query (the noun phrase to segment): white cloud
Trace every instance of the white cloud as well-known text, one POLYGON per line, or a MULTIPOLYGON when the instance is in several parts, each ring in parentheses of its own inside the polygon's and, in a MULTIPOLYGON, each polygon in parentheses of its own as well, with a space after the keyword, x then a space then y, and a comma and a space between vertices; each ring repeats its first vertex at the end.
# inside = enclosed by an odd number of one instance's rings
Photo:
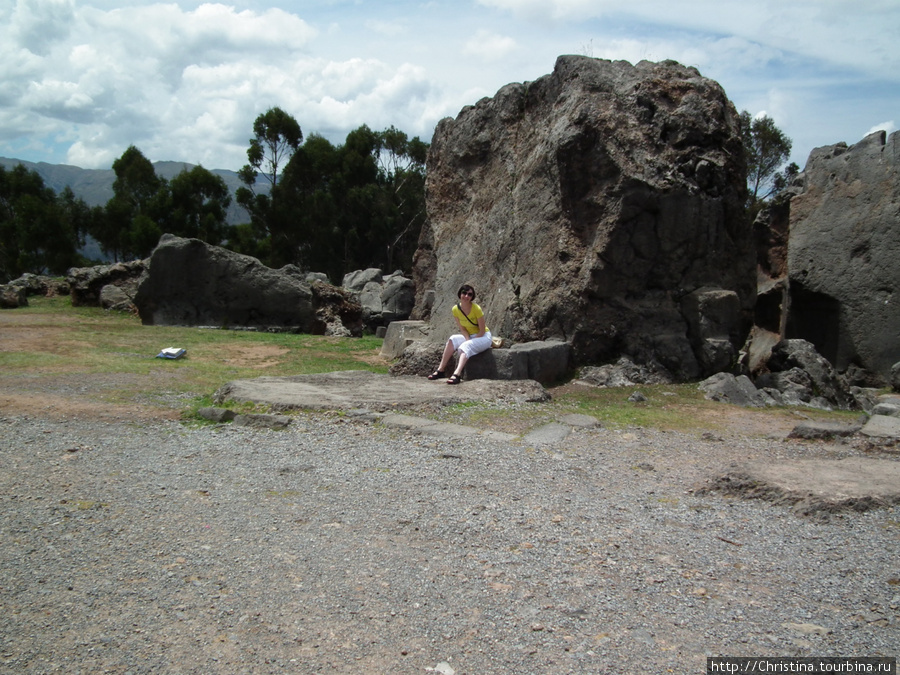
POLYGON ((616 3, 606 0, 478 0, 480 4, 510 11, 525 16, 537 19, 568 20, 579 20, 587 18, 596 18, 602 16, 608 8, 614 7, 616 3))
MULTIPOLYGON (((67 154, 66 163, 84 168, 110 168, 117 157, 121 155, 121 152, 115 152, 108 145, 101 143, 86 143, 82 141, 76 141, 71 146, 67 154)), ((91 141, 95 141, 100 139, 92 138, 91 141)))
POLYGON ((464 44, 463 53, 487 62, 500 60, 517 50, 517 43, 513 38, 492 33, 486 30, 480 30, 464 44))
POLYGON ((900 105, 900 3, 892 0, 762 0, 752 8, 737 0, 477 0, 462 11, 459 2, 435 0, 425 3, 369 3, 341 0, 313 3, 280 3, 281 10, 265 0, 208 2, 193 0, 0 0, 0 155, 105 168, 133 142, 150 158, 200 162, 212 169, 242 166, 254 118, 275 104, 296 117, 306 135, 320 133, 337 143, 363 122, 376 129, 392 125, 428 140, 436 122, 510 82, 532 80, 551 71, 558 54, 579 53, 616 60, 677 60, 720 82, 739 109, 766 110, 793 140, 799 164, 812 146, 855 140, 876 119, 895 119, 900 105))
POLYGON ((883 122, 875 125, 868 130, 865 135, 867 136, 878 131, 883 131, 889 135, 898 130, 893 119, 889 121, 883 122))
POLYGON ((403 35, 408 29, 404 22, 398 21, 387 21, 370 19, 366 21, 365 25, 368 29, 377 34, 389 37, 397 37, 403 35))
POLYGON ((863 69, 870 72, 881 70, 886 78, 900 83, 900 53, 895 45, 900 31, 900 4, 891 0, 876 0, 863 6, 856 0, 762 0, 751 7, 743 0, 646 0, 638 3, 633 0, 477 0, 484 6, 505 10, 541 22, 571 22, 593 20, 619 20, 625 25, 639 22, 649 29, 663 28, 715 35, 729 35, 755 43, 765 48, 774 48, 825 61, 836 65, 863 69))
POLYGON ((69 33, 74 15, 74 3, 70 0, 19 0, 13 10, 10 25, 10 37, 19 45, 38 55, 45 55, 53 43, 63 38, 69 33))

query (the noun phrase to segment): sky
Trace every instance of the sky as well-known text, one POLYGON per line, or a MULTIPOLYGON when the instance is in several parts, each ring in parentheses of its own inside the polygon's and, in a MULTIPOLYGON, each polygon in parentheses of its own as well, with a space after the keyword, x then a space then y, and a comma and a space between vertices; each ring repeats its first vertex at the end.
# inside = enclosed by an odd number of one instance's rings
POLYGON ((132 144, 152 161, 171 160, 236 171, 247 162, 246 152, 256 116, 278 105, 297 120, 305 136, 319 134, 338 144, 363 123, 377 131, 391 126, 430 142, 436 123, 510 83, 532 81, 552 71, 557 55, 576 54, 628 62, 676 60, 719 82, 738 110, 771 117, 793 142, 792 159, 803 169, 812 148, 843 142, 854 144, 878 128, 893 132, 900 123, 900 0, 224 0, 218 3, 181 0, 0 0, 0 156, 106 170, 132 144))

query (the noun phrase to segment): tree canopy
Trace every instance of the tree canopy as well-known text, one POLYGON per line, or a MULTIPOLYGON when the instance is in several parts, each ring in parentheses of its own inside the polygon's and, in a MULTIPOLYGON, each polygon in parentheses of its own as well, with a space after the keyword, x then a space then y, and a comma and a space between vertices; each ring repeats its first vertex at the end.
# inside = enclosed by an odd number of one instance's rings
MULTIPOLYGON (((237 200, 250 214, 250 224, 232 230, 228 245, 235 250, 256 256, 273 268, 293 263, 307 270, 324 272, 337 284, 346 272, 366 267, 379 267, 388 271, 397 267, 409 269, 425 214, 424 201, 425 162, 429 145, 392 127, 378 133, 363 125, 349 133, 343 145, 336 145, 315 133, 300 145, 282 144, 281 161, 267 164, 271 171, 283 165, 283 171, 268 178, 268 192, 255 189, 257 167, 251 164, 242 169, 241 178, 245 185, 236 193, 237 200)), ((273 119, 261 115, 254 127, 258 137, 251 139, 247 157, 263 165, 259 155, 261 131, 265 130, 273 141, 278 134, 274 132, 273 119)), ((299 138, 299 125, 278 110, 278 129, 298 131, 292 138, 299 138)))
POLYGON ((149 159, 133 144, 114 162, 113 197, 103 206, 90 208, 67 188, 59 196, 45 186, 39 175, 20 166, 8 172, 0 168, 0 277, 13 278, 24 272, 64 273, 68 267, 88 263, 76 253, 90 234, 108 257, 119 260, 147 257, 165 232, 199 239, 257 257, 271 268, 293 263, 308 271, 324 272, 337 284, 346 272, 375 266, 387 271, 410 269, 425 215, 425 164, 429 145, 391 126, 380 132, 363 125, 349 133, 344 143, 336 145, 317 133, 304 140, 299 122, 276 106, 257 117, 247 151, 248 163, 237 173, 243 184, 235 193, 235 200, 248 211, 249 222, 228 226, 225 216, 232 199, 224 180, 201 166, 187 168, 169 181, 158 175, 149 159))
POLYGON ((199 238, 216 245, 221 243, 227 233, 226 214, 231 198, 224 180, 201 166, 185 169, 168 182, 157 175, 152 164, 137 147, 131 146, 112 164, 116 177, 113 186, 114 196, 107 202, 105 212, 95 220, 89 232, 99 243, 103 251, 117 260, 147 257, 156 246, 162 234, 166 232, 179 236, 199 238))
POLYGON ((789 157, 792 147, 792 141, 777 127, 772 119, 766 116, 752 118, 749 112, 743 110, 740 115, 741 131, 747 164, 747 181, 751 209, 784 189, 792 176, 799 172, 799 168, 794 162, 779 172, 789 157))
POLYGON ((59 195, 45 185, 39 174, 20 164, 8 171, 0 165, 0 283, 16 278, 27 272, 36 273, 62 274, 70 267, 83 262, 77 251, 84 242, 84 234, 90 228, 93 211, 68 188, 59 195))

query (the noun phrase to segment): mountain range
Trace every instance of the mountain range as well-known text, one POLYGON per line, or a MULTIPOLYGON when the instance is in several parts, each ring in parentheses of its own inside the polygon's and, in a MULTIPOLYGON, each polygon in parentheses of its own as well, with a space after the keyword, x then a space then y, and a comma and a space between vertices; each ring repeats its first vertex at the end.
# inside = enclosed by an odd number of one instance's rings
MULTIPOLYGON (((90 206, 105 205, 113 195, 113 184, 115 176, 114 170, 85 169, 70 165, 38 163, 4 157, 0 157, 0 165, 9 170, 22 163, 26 169, 37 172, 43 180, 45 185, 60 194, 66 186, 71 188, 74 194, 90 206)), ((216 169, 210 171, 216 175, 222 177, 232 196, 232 203, 228 210, 227 219, 228 224, 238 224, 249 220, 246 210, 234 202, 234 193, 242 184, 235 171, 216 169)), ((169 180, 184 170, 191 170, 195 165, 181 162, 161 161, 152 163, 157 175, 169 180)))

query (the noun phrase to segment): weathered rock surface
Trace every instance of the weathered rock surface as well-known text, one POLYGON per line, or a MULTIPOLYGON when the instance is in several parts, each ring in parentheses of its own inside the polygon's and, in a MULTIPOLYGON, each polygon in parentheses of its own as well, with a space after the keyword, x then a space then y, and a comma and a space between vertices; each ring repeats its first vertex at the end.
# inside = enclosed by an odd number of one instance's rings
POLYGON ((600 387, 622 387, 643 384, 666 384, 674 382, 672 376, 659 363, 636 364, 627 357, 622 357, 614 364, 608 364, 601 366, 586 366, 579 371, 578 380, 582 383, 600 387))
POLYGON ((57 278, 29 273, 24 273, 18 278, 10 281, 8 285, 17 288, 23 288, 27 296, 51 296, 68 295, 70 291, 68 282, 57 278))
POLYGON ((423 377, 392 376, 360 371, 341 371, 323 374, 285 377, 265 377, 228 382, 214 394, 214 399, 218 405, 226 401, 251 402, 270 405, 273 410, 318 409, 351 410, 364 408, 376 411, 410 409, 426 404, 447 405, 468 401, 491 401, 504 400, 518 402, 546 401, 550 397, 540 384, 532 380, 506 381, 474 380, 450 387, 442 381, 430 381, 423 377))
POLYGON ((900 463, 892 460, 854 457, 840 460, 800 460, 777 462, 752 462, 742 469, 720 477, 699 492, 720 491, 726 493, 792 505, 795 512, 804 515, 826 516, 831 513, 846 511, 863 511, 891 506, 900 503, 900 463))
POLYGON ((146 276, 148 268, 148 260, 137 260, 106 265, 80 268, 69 268, 66 278, 69 287, 73 306, 102 306, 109 309, 114 305, 121 305, 114 308, 129 310, 134 308, 128 302, 133 300, 137 292, 137 288, 146 276), (104 287, 113 286, 119 290, 106 289, 107 305, 103 302, 104 287))
POLYGON ((746 188, 737 114, 720 85, 675 62, 630 64, 575 56, 559 57, 553 73, 530 83, 513 84, 438 124, 430 149, 427 192, 429 219, 421 235, 414 268, 417 298, 412 318, 429 318, 440 341, 455 329, 449 312, 461 282, 474 284, 492 332, 520 342, 553 338, 571 342, 576 364, 612 362, 625 353, 641 364, 656 359, 679 378, 693 378, 730 360, 744 341, 756 292, 755 259, 751 230, 742 209, 746 188), (730 298, 720 303, 682 302, 699 289, 730 298), (716 306, 715 322, 697 312, 716 306), (429 312, 427 291, 435 290, 433 309, 429 312))
POLYGON ((234 426, 243 426, 260 429, 269 429, 280 430, 289 426, 293 421, 291 417, 282 415, 256 414, 245 413, 241 414, 236 414, 233 419, 234 426))
POLYGON ((343 277, 342 287, 352 292, 354 297, 361 304, 363 324, 373 333, 378 328, 387 326, 392 322, 409 320, 415 301, 415 287, 413 281, 405 276, 399 271, 384 276, 379 268, 370 268, 349 273, 343 277))
POLYGON ((892 416, 878 415, 872 415, 863 427, 861 431, 866 436, 882 438, 900 438, 900 419, 892 416))
POLYGON ((826 407, 833 406, 840 409, 853 409, 859 407, 849 388, 843 381, 829 362, 817 352, 812 343, 798 339, 780 341, 773 349, 767 365, 771 372, 758 376, 754 383, 761 389, 778 391, 785 396, 784 404, 796 404, 795 397, 805 404, 814 404, 818 407, 826 407))
POLYGON ((197 240, 164 235, 150 257, 149 272, 140 284, 135 300, 142 322, 149 325, 205 325, 287 330, 317 334, 361 335, 361 308, 346 291, 319 281, 309 283, 305 273, 290 264, 279 270, 266 267, 256 258, 235 253, 197 240))
POLYGON ((789 433, 788 438, 797 438, 809 440, 831 439, 837 437, 849 437, 859 432, 863 426, 862 424, 843 424, 838 422, 816 421, 810 421, 798 425, 789 433))
POLYGON ((400 357, 407 348, 416 341, 427 341, 429 336, 427 323, 421 321, 393 321, 388 325, 380 353, 382 357, 391 360, 400 357))
POLYGON ((206 419, 210 421, 220 423, 233 421, 236 415, 236 413, 232 410, 224 408, 212 407, 204 407, 197 410, 197 415, 202 418, 206 419))
POLYGON ((815 149, 811 154, 802 175, 803 190, 791 200, 788 263, 790 283, 790 305, 786 335, 807 339, 841 372, 854 362, 871 370, 886 380, 890 377, 891 366, 900 359, 900 310, 896 291, 900 284, 900 239, 897 228, 900 221, 900 131, 886 137, 885 132, 875 132, 850 148, 844 143, 815 149))
POLYGON ((804 340, 780 340, 773 348, 767 363, 769 370, 756 376, 755 381, 744 375, 736 376, 729 373, 718 373, 701 382, 699 387, 709 399, 750 407, 758 407, 766 405, 797 405, 829 410, 836 408, 846 410, 859 409, 869 411, 874 407, 875 401, 870 391, 850 385, 839 375, 828 361, 817 352, 812 344, 804 340))
POLYGON ((28 306, 27 294, 24 288, 7 284, 5 285, 0 285, 0 309, 13 309, 28 306))
POLYGON ((134 311, 136 309, 133 301, 133 297, 136 292, 136 284, 128 286, 121 286, 113 284, 106 284, 101 290, 99 300, 99 305, 105 309, 126 312, 134 311))
POLYGON ((475 356, 467 361, 463 374, 464 380, 490 379, 511 380, 531 379, 547 386, 564 379, 570 370, 571 358, 571 346, 567 343, 559 341, 537 341, 515 344, 507 349, 490 349, 475 356))
MULTIPOLYGON (((476 355, 467 361, 462 376, 463 381, 484 380, 533 380, 544 385, 554 384, 564 379, 571 371, 571 345, 560 341, 535 341, 511 345, 507 348, 491 349, 476 355)), ((389 327, 381 352, 382 357, 396 360, 392 365, 390 371, 392 375, 428 375, 439 365, 444 345, 430 340, 427 324, 420 321, 393 322, 389 327)), ((451 373, 457 364, 455 355, 446 372, 451 373)))
MULTIPOLYGON (((391 366, 389 371, 392 376, 425 376, 433 372, 440 363, 444 346, 442 343, 419 339, 409 342, 391 366)), ((456 361, 454 357, 448 366, 450 372, 455 369, 456 361)), ((382 356, 387 356, 383 351, 382 356)))
POLYGON ((702 381, 698 386, 707 399, 747 407, 763 407, 774 404, 773 399, 764 392, 759 390, 749 378, 743 375, 735 376, 729 373, 717 373, 702 381))

